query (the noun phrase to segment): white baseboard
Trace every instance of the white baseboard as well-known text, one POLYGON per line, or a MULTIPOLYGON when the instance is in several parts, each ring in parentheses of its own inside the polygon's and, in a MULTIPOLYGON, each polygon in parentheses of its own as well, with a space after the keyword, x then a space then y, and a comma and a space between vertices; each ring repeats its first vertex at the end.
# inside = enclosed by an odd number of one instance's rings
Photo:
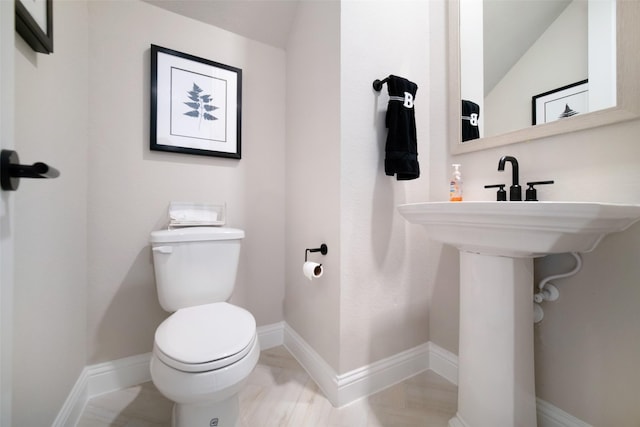
POLYGON ((289 352, 300 364, 316 383, 330 402, 335 406, 339 406, 337 376, 335 372, 315 350, 286 323, 284 325, 283 344, 289 352))
POLYGON ((89 381, 88 382, 88 396, 91 398, 102 394, 120 390, 150 381, 151 379, 149 366, 150 366, 151 353, 147 353, 106 362, 87 367, 89 381))
POLYGON ((425 371, 429 368, 429 345, 426 343, 365 366, 337 376, 339 401, 339 406, 345 405, 354 401, 373 394, 425 371))
POLYGON ((537 415, 538 427, 592 427, 591 425, 571 415, 543 400, 538 398, 537 401, 537 415))
POLYGON ((312 347, 307 344, 292 328, 285 324, 284 337, 284 345, 310 375, 322 390, 333 406, 340 407, 370 395, 428 369, 429 354, 429 345, 425 344, 343 374, 337 374, 312 347))
POLYGON ((52 425, 52 427, 62 427, 75 426, 77 423, 88 400, 88 379, 87 368, 84 368, 63 405, 52 425))
POLYGON ((428 363, 429 369, 433 371, 450 382, 456 385, 458 384, 458 356, 431 342, 427 342, 428 348, 429 359, 428 363))
POLYGON ((257 327, 257 332, 259 340, 261 350, 264 350, 282 345, 284 340, 283 338, 284 332, 284 322, 278 322, 273 324, 257 327))
MULTIPOLYGON (((84 368, 53 423, 52 427, 66 427, 76 425, 88 400, 96 396, 134 386, 151 380, 149 366, 151 353, 147 353, 88 366, 84 368)), ((257 332, 261 349, 267 349, 283 344, 284 321, 275 324, 258 327, 257 332)))
MULTIPOLYGON (((339 407, 368 396, 417 374, 429 369, 451 382, 457 384, 458 359, 456 355, 431 342, 426 343, 384 359, 343 374, 337 374, 312 347, 289 326, 283 321, 274 324, 258 327, 257 331, 260 344, 263 350, 281 345, 285 346, 318 385, 332 405, 339 407)), ((64 427, 76 425, 88 400, 98 395, 134 386, 151 380, 149 368, 151 353, 134 356, 85 367, 51 427, 64 427)), ((538 427, 591 427, 591 426, 543 400, 537 399, 538 427)))
POLYGON ((448 421, 448 427, 470 427, 460 416, 460 415, 456 413, 456 414, 453 418, 448 421))
POLYGON ((84 368, 52 425, 54 427, 66 427, 76 425, 88 400, 98 395, 126 388, 146 382, 150 380, 149 363, 151 353, 147 353, 89 366, 84 368))
MULTIPOLYGON (((372 394, 428 369, 457 385, 458 381, 458 356, 431 342, 422 345, 344 374, 338 375, 292 328, 285 324, 284 337, 284 345, 316 382, 333 406, 339 407, 372 394)), ((537 409, 538 427, 593 427, 588 424, 541 399, 537 399, 537 409)), ((455 419, 457 423, 462 423, 462 419, 455 419)))

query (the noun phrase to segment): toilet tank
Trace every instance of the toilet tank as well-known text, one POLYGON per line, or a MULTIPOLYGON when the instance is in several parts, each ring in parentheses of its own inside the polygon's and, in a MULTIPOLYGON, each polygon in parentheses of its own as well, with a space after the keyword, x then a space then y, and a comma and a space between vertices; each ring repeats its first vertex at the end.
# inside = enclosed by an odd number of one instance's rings
POLYGON ((150 238, 152 250, 157 291, 160 304, 165 311, 173 312, 181 308, 216 302, 222 302, 229 299, 234 288, 240 253, 240 243, 244 236, 244 230, 223 227, 192 227, 176 229, 153 231, 150 238))

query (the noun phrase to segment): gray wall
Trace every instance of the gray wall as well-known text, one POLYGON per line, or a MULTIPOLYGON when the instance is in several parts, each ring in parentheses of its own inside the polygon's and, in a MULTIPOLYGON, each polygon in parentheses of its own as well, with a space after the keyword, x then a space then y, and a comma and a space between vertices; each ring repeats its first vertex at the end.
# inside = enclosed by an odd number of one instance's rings
POLYGON ((84 2, 59 2, 54 9, 55 33, 55 55, 36 54, 17 34, 15 56, 15 147, 23 163, 45 162, 61 170, 61 176, 53 180, 21 180, 19 190, 15 194, 15 248, 14 253, 15 265, 13 369, 13 426, 42 426, 51 424, 87 361, 87 223, 87 193, 89 130, 88 42, 88 14, 84 2))
MULTIPOLYGON (((323 28, 297 28, 299 39, 290 41, 291 54, 181 17, 140 2, 57 2, 55 55, 35 55, 19 38, 16 43, 16 144, 24 161, 45 160, 63 170, 60 179, 46 182, 23 181, 16 197, 16 287, 14 416, 16 425, 50 425, 85 365, 151 351, 154 328, 166 315, 157 305, 147 233, 164 225, 166 207, 170 200, 227 201, 230 224, 247 230, 234 302, 251 310, 261 326, 287 319, 336 371, 343 372, 428 340, 457 353, 458 301, 456 251, 429 241, 421 228, 402 223, 392 208, 403 201, 445 200, 450 162, 462 162, 467 200, 489 200, 493 196, 481 187, 505 178, 496 171, 498 158, 507 153, 520 158, 522 180, 555 179, 557 184, 538 190, 545 200, 592 200, 639 203, 640 120, 451 158, 447 152, 445 7, 443 1, 411 2, 417 20, 423 12, 426 28, 405 36, 417 38, 411 54, 424 47, 417 59, 400 53, 393 64, 385 62, 389 51, 356 52, 360 37, 346 30, 350 23, 362 33, 380 31, 382 2, 373 2, 369 11, 349 2, 342 19, 335 3, 320 11, 323 28), (241 162, 148 151, 149 43, 154 43, 240 67, 244 70, 243 155, 241 162), (382 175, 380 126, 385 97, 369 90, 372 79, 393 73, 404 75, 420 84, 417 103, 422 179, 401 185, 382 175), (330 244, 324 279, 310 284, 300 273, 303 250, 322 241, 330 244), (324 120, 314 121, 297 111, 319 114, 324 120), (328 72, 328 84, 313 70, 328 72)), ((636 385, 640 382, 637 302, 640 298, 638 252, 640 237, 637 225, 624 234, 609 237, 586 258, 583 272, 559 283, 561 300, 545 306, 546 320, 536 328, 537 387, 539 397, 594 425, 636 425, 640 417, 636 385)), ((567 266, 562 256, 537 262, 537 273, 556 272, 567 266)), ((316 10, 308 4, 297 25, 313 25, 316 10)))
POLYGON ((150 232, 167 225, 166 211, 170 201, 191 201, 227 204, 227 225, 246 230, 236 287, 231 301, 250 310, 260 326, 282 320, 282 302, 284 295, 284 111, 285 55, 283 51, 189 19, 142 2, 88 2, 90 20, 89 91, 90 120, 88 217, 89 221, 88 362, 95 363, 151 351, 155 327, 168 315, 158 305, 148 240, 150 232), (151 43, 240 68, 243 72, 242 127, 242 159, 238 160, 149 151, 149 84, 151 43))
POLYGON ((287 93, 286 198, 286 257, 284 261, 286 268, 285 320, 335 370, 339 370, 340 286, 341 256, 340 231, 340 50, 340 2, 300 2, 287 45, 287 93), (301 274, 305 248, 318 247, 322 242, 328 245, 327 256, 313 255, 312 259, 323 263, 326 271, 319 280, 310 281, 301 274))
POLYGON ((16 198, 14 393, 14 425, 51 425, 84 366, 151 351, 155 326, 167 316, 157 302, 148 238, 150 231, 166 226, 166 210, 171 200, 227 203, 228 225, 246 230, 237 285, 231 301, 252 311, 260 326, 282 320, 282 301, 284 297, 284 112, 285 52, 177 15, 139 1, 58 2, 54 8, 56 26, 54 55, 36 55, 18 36, 16 40, 16 148, 25 162, 46 161, 62 170, 61 178, 50 181, 23 180, 16 198), (152 43, 243 68, 242 161, 149 151, 149 47, 152 43))

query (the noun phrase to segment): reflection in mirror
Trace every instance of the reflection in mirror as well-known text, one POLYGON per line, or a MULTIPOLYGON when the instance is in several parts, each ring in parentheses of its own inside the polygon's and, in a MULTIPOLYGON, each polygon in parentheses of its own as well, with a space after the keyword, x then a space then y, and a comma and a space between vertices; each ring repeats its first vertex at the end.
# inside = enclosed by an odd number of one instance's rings
MULTIPOLYGON (((475 103, 480 113, 474 117, 480 137, 497 135, 579 114, 615 106, 615 0, 460 0, 460 29, 461 99, 475 103)), ((463 141, 465 137, 464 127, 469 125, 463 123, 463 141)))
MULTIPOLYGON (((562 134, 640 118, 640 54, 640 1, 616 0, 578 0, 561 2, 556 9, 537 20, 548 22, 536 32, 525 30, 524 17, 535 14, 524 7, 535 0, 491 0, 518 5, 519 12, 501 24, 490 20, 491 6, 485 20, 481 10, 465 9, 466 5, 477 6, 488 0, 448 0, 449 32, 449 99, 459 101, 449 102, 449 135, 451 154, 459 154, 562 134), (504 28, 497 31, 502 46, 490 41, 482 27, 498 28, 502 25, 515 27, 518 31, 509 35, 504 28), (547 114, 543 109, 551 104, 559 113, 547 114), (525 33, 532 33, 528 42, 517 41, 525 33), (509 52, 516 45, 527 46, 518 53, 509 52), (462 135, 472 135, 477 132, 476 138, 463 141, 462 135), (554 54, 544 62, 542 52, 554 54), (586 107, 575 103, 581 95, 586 107), (485 59, 495 53, 499 58, 485 59), (465 105, 460 100, 472 101, 465 105), (473 37, 464 37, 468 31, 473 37), (543 105, 535 107, 534 101, 543 105), (557 118, 564 113, 566 118, 557 118), (572 26, 574 31, 566 32, 572 26)), ((553 0, 536 0, 547 4, 553 0)))

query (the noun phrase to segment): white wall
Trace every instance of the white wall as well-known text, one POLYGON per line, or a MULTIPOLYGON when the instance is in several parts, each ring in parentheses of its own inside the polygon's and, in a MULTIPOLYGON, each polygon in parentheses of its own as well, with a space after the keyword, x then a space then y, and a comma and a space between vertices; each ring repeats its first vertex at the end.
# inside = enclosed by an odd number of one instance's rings
POLYGON ((610 48, 616 45, 616 0, 601 0, 589 2, 588 7, 588 48, 589 100, 589 111, 595 111, 615 106, 617 94, 617 77, 616 72, 617 54, 616 49, 610 48))
POLYGON ((282 321, 282 302, 284 295, 284 128, 285 55, 283 51, 183 17, 142 2, 89 1, 90 34, 89 83, 90 129, 89 168, 89 224, 88 363, 95 363, 151 351, 155 327, 169 314, 162 311, 157 301, 148 236, 151 231, 166 226, 166 210, 170 200, 227 203, 227 225, 245 229, 236 289, 231 301, 250 310, 260 325, 282 321), (150 56, 149 47, 151 43, 240 68, 243 72, 242 103, 242 159, 238 160, 149 151, 149 94, 150 56))
POLYGON ((88 14, 85 2, 57 2, 54 8, 54 55, 36 54, 16 33, 15 70, 15 146, 23 163, 30 164, 42 160, 62 172, 59 178, 51 180, 22 179, 15 195, 15 277, 13 367, 13 426, 43 426, 51 424, 86 363, 87 344, 86 327, 87 263, 87 156, 89 143, 88 118, 88 14))
POLYGON ((462 100, 468 100, 478 104, 481 113, 478 120, 478 129, 480 133, 480 138, 484 136, 485 129, 484 120, 485 113, 484 60, 484 7, 482 1, 470 0, 461 0, 459 8, 461 34, 460 39, 460 51, 465 53, 460 56, 460 88, 462 100))
POLYGON ((429 48, 428 1, 370 1, 342 1, 341 6, 341 41, 340 46, 341 90, 340 205, 341 227, 340 372, 346 372, 419 345, 428 340, 428 290, 423 280, 427 272, 427 241, 408 232, 408 225, 395 208, 400 204, 424 200, 428 197, 430 101, 428 66, 429 48), (405 77, 418 85, 415 101, 419 160, 422 171, 420 179, 408 181, 398 181, 384 172, 384 152, 386 137, 385 116, 388 104, 387 85, 379 93, 372 90, 372 82, 391 74, 405 77))

